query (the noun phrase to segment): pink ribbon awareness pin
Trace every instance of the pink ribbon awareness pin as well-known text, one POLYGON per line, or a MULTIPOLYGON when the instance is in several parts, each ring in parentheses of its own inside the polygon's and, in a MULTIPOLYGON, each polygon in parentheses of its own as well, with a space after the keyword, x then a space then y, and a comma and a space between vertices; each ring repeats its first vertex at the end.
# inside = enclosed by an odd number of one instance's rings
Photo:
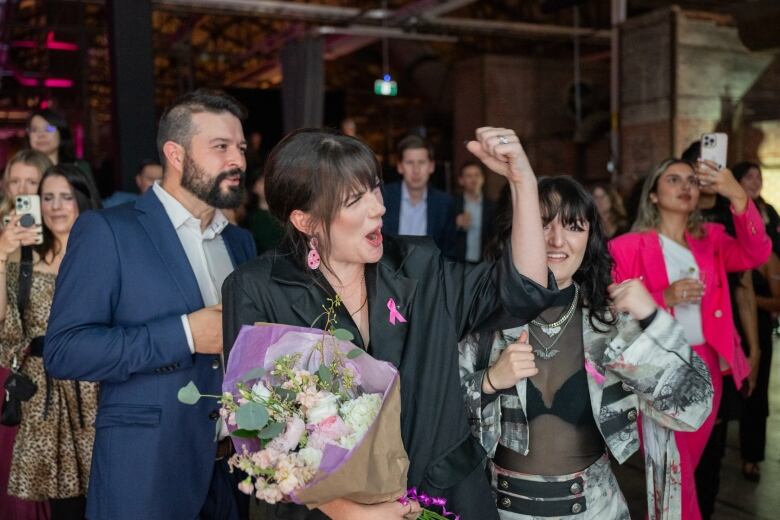
POLYGON ((387 306, 390 312, 389 316, 389 320, 390 324, 395 325, 397 320, 401 323, 408 322, 401 314, 397 309, 395 302, 393 298, 389 298, 387 302, 387 306))

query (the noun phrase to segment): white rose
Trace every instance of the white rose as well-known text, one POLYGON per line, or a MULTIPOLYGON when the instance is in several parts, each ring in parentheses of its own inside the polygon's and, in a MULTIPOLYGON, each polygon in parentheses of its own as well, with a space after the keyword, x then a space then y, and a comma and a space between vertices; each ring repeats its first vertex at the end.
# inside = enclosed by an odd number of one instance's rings
POLYGON ((263 401, 268 401, 272 395, 270 391, 263 381, 258 381, 252 388, 252 393, 254 396, 256 398, 263 401))
POLYGON ((298 454, 301 460, 305 465, 315 469, 319 468, 320 463, 322 458, 322 451, 315 448, 307 447, 299 450, 298 454))
POLYGON ((307 424, 316 424, 329 417, 337 415, 339 410, 339 401, 337 396, 333 394, 323 392, 322 396, 315 405, 309 408, 306 415, 307 417, 307 424))
POLYGON ((373 423, 377 416, 381 407, 382 402, 382 398, 381 394, 365 394, 343 404, 340 411, 345 423, 353 429, 359 439, 362 435, 373 423))

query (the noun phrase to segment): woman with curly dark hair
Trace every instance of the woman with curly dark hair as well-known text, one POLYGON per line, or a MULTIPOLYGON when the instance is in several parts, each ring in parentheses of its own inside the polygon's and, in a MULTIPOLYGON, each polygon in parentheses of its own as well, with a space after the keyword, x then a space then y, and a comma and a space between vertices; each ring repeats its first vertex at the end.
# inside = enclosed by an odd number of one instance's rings
MULTIPOLYGON (((609 464, 608 451, 621 463, 639 448, 638 413, 646 417, 642 433, 650 488, 647 493, 650 518, 679 518, 681 498, 678 475, 680 459, 670 429, 695 430, 708 415, 713 388, 705 365, 691 350, 677 321, 658 307, 640 280, 628 280, 621 284, 611 283, 612 262, 593 198, 571 177, 542 178, 538 185, 548 264, 561 293, 556 302, 525 326, 470 335, 460 345, 461 377, 472 431, 491 457, 489 466, 501 518, 510 520, 552 516, 585 519, 629 519, 628 509, 609 464)), ((488 254, 497 255, 507 235, 509 216, 503 196, 496 223, 499 233, 488 254)))

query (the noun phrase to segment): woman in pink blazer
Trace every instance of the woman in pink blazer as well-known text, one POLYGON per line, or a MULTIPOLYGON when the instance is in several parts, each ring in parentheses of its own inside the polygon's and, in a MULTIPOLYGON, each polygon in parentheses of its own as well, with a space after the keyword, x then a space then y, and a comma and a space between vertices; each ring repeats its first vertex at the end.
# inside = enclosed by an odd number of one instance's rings
POLYGON ((673 314, 681 323, 694 350, 705 362, 710 370, 715 391, 712 413, 698 431, 688 433, 675 432, 682 468, 682 495, 689 498, 683 511, 682 519, 701 519, 696 498, 694 472, 713 427, 722 390, 722 372, 730 370, 738 388, 750 371, 734 326, 726 272, 751 269, 765 263, 771 251, 771 245, 758 210, 728 169, 718 170, 713 163, 699 162, 694 169, 688 162, 670 159, 661 163, 645 180, 633 232, 614 239, 609 244, 615 262, 614 279, 617 283, 630 278, 641 278, 659 305, 673 314), (708 186, 729 200, 736 230, 736 238, 729 236, 720 224, 702 223, 697 208, 700 186, 708 186))

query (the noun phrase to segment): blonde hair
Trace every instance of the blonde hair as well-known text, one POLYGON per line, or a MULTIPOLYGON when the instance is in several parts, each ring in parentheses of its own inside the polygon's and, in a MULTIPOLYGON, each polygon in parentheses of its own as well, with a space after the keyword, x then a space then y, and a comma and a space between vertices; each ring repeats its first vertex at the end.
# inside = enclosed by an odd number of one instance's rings
MULTIPOLYGON (((20 151, 13 155, 6 165, 3 176, 3 186, 5 191, 7 189, 10 178, 10 171, 15 164, 21 163, 36 168, 42 178, 43 174, 52 164, 49 158, 43 153, 30 149, 26 149, 20 151)), ((0 215, 5 215, 13 209, 13 205, 6 193, 0 204, 0 215)))
MULTIPOLYGON (((636 219, 632 227, 632 231, 639 231, 658 230, 660 223, 660 214, 657 204, 650 201, 650 195, 656 192, 658 181, 663 174, 672 166, 678 164, 682 164, 687 166, 693 170, 693 166, 688 162, 680 159, 670 158, 659 163, 645 179, 642 189, 636 219)), ((701 236, 702 232, 701 224, 702 218, 700 211, 696 209, 689 214, 687 222, 687 230, 695 236, 701 236)))

